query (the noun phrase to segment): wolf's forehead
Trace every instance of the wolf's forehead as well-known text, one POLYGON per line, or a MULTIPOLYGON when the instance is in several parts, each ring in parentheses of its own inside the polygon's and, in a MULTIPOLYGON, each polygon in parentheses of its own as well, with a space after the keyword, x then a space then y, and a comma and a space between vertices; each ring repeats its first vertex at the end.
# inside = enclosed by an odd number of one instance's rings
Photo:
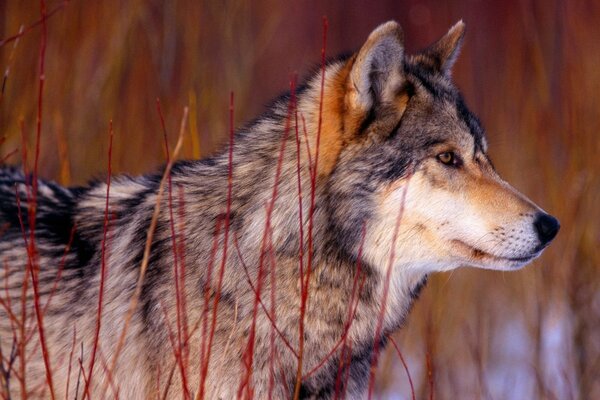
POLYGON ((456 115, 461 124, 465 126, 468 133, 472 136, 475 147, 475 151, 479 150, 485 153, 487 150, 487 144, 485 136, 485 132, 477 116, 469 110, 461 94, 456 87, 448 77, 438 73, 434 73, 415 64, 408 64, 407 71, 411 80, 422 88, 432 100, 433 103, 440 104, 446 111, 456 115))

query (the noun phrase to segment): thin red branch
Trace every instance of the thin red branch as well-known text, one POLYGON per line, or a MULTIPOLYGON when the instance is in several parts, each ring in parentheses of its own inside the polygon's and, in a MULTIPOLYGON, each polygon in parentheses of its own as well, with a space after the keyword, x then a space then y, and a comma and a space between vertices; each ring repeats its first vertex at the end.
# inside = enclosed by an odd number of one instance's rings
POLYGON ((103 235, 101 245, 101 265, 97 312, 96 323, 92 351, 89 366, 89 372, 84 391, 84 396, 90 397, 90 388, 93 378, 93 373, 101 328, 102 314, 104 298, 104 292, 107 270, 107 239, 109 227, 109 213, 110 191, 112 172, 112 156, 113 130, 112 119, 109 124, 109 136, 108 159, 108 171, 106 191, 103 230, 103 235))
POLYGON ((40 19, 35 22, 24 29, 20 26, 19 32, 16 34, 0 40, 0 47, 1 47, 13 41, 17 40, 30 31, 40 25, 45 25, 48 19, 58 12, 68 4, 68 1, 63 1, 62 3, 49 12, 45 13, 45 15, 40 19))
MULTIPOLYGON (((6 85, 10 72, 10 70, 19 41, 18 38, 15 41, 8 58, 7 64, 3 78, 2 82, 2 86, 0 92, 0 104, 2 102, 6 85)), ((25 26, 21 25, 19 29, 19 34, 21 34, 25 26)), ((4 142, 5 137, 3 137, 0 144, 4 142)))
POLYGON ((429 387, 429 400, 434 400, 434 373, 433 364, 431 359, 431 355, 428 351, 426 354, 427 375, 429 387))
POLYGON ((314 163, 311 176, 311 185, 309 217, 308 228, 308 255, 306 277, 301 276, 300 279, 305 279, 304 283, 302 287, 299 324, 299 353, 294 394, 294 400, 299 400, 302 378, 305 330, 304 321, 306 311, 308 298, 310 277, 314 253, 313 229, 316 193, 316 183, 318 171, 318 162, 322 123, 325 82, 326 60, 325 56, 326 52, 328 22, 327 18, 323 16, 323 45, 321 51, 321 82, 318 121, 314 163))
POLYGON ((271 310, 271 315, 273 322, 271 326, 270 337, 269 378, 268 391, 268 397, 269 399, 273 398, 275 371, 274 363, 275 359, 275 332, 274 328, 276 324, 276 257, 273 248, 273 242, 272 231, 269 235, 269 242, 268 246, 269 252, 269 259, 271 268, 270 271, 270 292, 271 296, 270 300, 271 310))
POLYGON ((13 150, 7 154, 0 160, 0 164, 4 164, 10 157, 16 154, 17 154, 19 149, 18 148, 13 150))
POLYGON ((279 152, 271 198, 266 207, 266 213, 265 226, 261 242, 261 246, 258 269, 256 291, 253 309, 253 316, 247 344, 244 356, 244 361, 246 369, 245 377, 241 381, 238 391, 238 398, 241 398, 245 388, 246 392, 246 398, 251 398, 253 390, 250 383, 253 365, 256 330, 256 321, 258 314, 258 307, 263 284, 265 260, 267 252, 268 240, 271 233, 271 219, 275 206, 275 202, 278 196, 278 191, 286 145, 290 129, 292 107, 291 100, 288 109, 288 114, 286 120, 286 125, 282 137, 279 152))
MULTIPOLYGON (((45 370, 47 384, 50 391, 50 398, 55 398, 51 366, 46 341, 42 315, 39 302, 40 298, 38 287, 38 280, 39 266, 37 262, 35 242, 35 231, 37 204, 38 172, 43 106, 43 99, 45 76, 45 56, 47 40, 46 11, 46 5, 44 0, 40 0, 40 5, 42 20, 42 34, 40 46, 39 61, 39 82, 37 114, 35 155, 33 175, 31 181, 31 194, 28 198, 29 242, 27 248, 29 264, 29 272, 31 276, 34 295, 34 306, 45 370)), ((25 233, 23 222, 21 221, 23 234, 25 233)), ((19 219, 21 219, 20 209, 19 211, 19 219)), ((24 319, 21 324, 26 324, 24 319)))
POLYGON ((389 339, 397 353, 405 370, 409 383, 411 391, 411 398, 412 400, 416 400, 415 390, 408 366, 396 342, 392 336, 388 336, 389 339))
MULTIPOLYGON (((304 281, 302 278, 304 275, 304 231, 303 208, 303 201, 301 171, 301 151, 299 131, 297 101, 294 101, 295 134, 296 140, 297 164, 297 174, 298 196, 299 229, 299 235, 300 235, 298 252, 299 258, 299 264, 301 291, 303 291, 304 285, 304 281)), ((309 164, 309 173, 313 174, 311 168, 310 152, 307 152, 307 156, 309 164)), ((291 93, 291 96, 295 99, 295 93, 291 93)), ((296 76, 294 76, 292 81, 296 82, 296 76)))
POLYGON ((218 306, 220 300, 224 275, 227 261, 228 251, 232 198, 233 182, 233 158, 234 136, 234 94, 232 91, 230 94, 229 119, 229 138, 228 161, 228 182, 224 231, 223 248, 216 293, 215 292, 212 313, 212 318, 208 341, 208 353, 204 361, 205 363, 203 367, 201 389, 200 393, 201 397, 205 394, 205 383, 208 372, 212 345, 217 322, 218 306))
POLYGON ((366 280, 365 276, 360 279, 361 271, 361 265, 360 261, 362 258, 362 253, 366 230, 363 225, 362 237, 357 258, 357 269, 355 277, 353 281, 353 287, 348 307, 348 315, 347 315, 342 335, 326 356, 321 359, 319 363, 308 372, 302 376, 302 380, 306 380, 324 366, 328 360, 332 357, 340 346, 345 347, 348 333, 357 311, 359 301, 359 297, 366 280), (356 283, 360 280, 360 282, 357 288, 356 283))
MULTIPOLYGON (((167 178, 167 186, 169 217, 169 224, 171 232, 171 236, 173 256, 173 268, 175 289, 176 311, 177 342, 179 347, 178 352, 182 353, 182 325, 181 295, 179 275, 179 262, 177 247, 177 242, 173 211, 172 188, 172 178, 170 173, 167 178)), ((166 162, 170 162, 168 139, 164 117, 160 105, 160 101, 157 97, 156 104, 158 113, 160 117, 161 124, 163 131, 164 144, 165 148, 166 162)), ((188 387, 186 369, 183 361, 183 357, 178 357, 179 367, 185 399, 189 399, 190 395, 188 387)))
POLYGON ((102 368, 112 392, 112 399, 119 400, 119 391, 118 387, 116 387, 112 373, 109 369, 107 361, 102 352, 101 347, 99 350, 99 357, 102 368))
POLYGON ((188 347, 189 336, 187 306, 187 295, 185 278, 186 278, 186 256, 185 213, 185 200, 184 189, 182 186, 178 186, 178 221, 179 233, 178 237, 179 271, 179 275, 180 285, 183 289, 180 298, 183 343, 183 357, 186 368, 189 366, 189 345, 188 347))
POLYGON ((200 368, 199 385, 197 399, 201 399, 202 387, 206 378, 204 367, 204 361, 207 357, 210 350, 207 346, 208 314, 210 310, 210 282, 212 282, 212 274, 218 248, 218 240, 220 233, 222 223, 220 217, 216 222, 215 231, 213 237, 213 242, 207 268, 206 279, 204 283, 203 293, 204 295, 204 306, 199 320, 202 324, 200 339, 201 337, 200 352, 200 368))
POLYGON ((375 380, 375 374, 379 356, 380 346, 380 338, 382 334, 384 320, 387 304, 391 275, 394 264, 396 249, 396 243, 405 207, 406 196, 412 173, 412 172, 408 174, 402 190, 402 194, 399 211, 396 221, 392 238, 390 254, 385 278, 380 311, 379 314, 374 336, 374 345, 373 354, 371 360, 370 377, 369 381, 368 398, 371 399, 373 392, 375 380))
POLYGON ((164 191, 164 187, 167 177, 170 173, 173 163, 172 159, 175 159, 181 150, 189 110, 186 106, 184 110, 178 139, 170 161, 166 166, 157 192, 155 205, 149 227, 147 233, 143 256, 139 271, 139 275, 136 284, 135 291, 132 296, 129 306, 113 357, 111 365, 110 372, 114 371, 124 344, 126 335, 132 318, 138 304, 146 272, 149 262, 151 248, 157 223, 161 208, 161 201, 164 191))
MULTIPOLYGON (((293 353, 296 358, 298 357, 296 350, 292 347, 289 341, 277 326, 271 316, 259 295, 258 300, 265 314, 284 343, 287 348, 293 353)), ((247 266, 243 259, 239 246, 238 240, 236 235, 234 233, 234 245, 236 248, 239 259, 243 269, 246 276, 246 279, 251 289, 256 296, 258 292, 255 288, 251 280, 247 266)))
MULTIPOLYGON (((26 266, 26 270, 23 276, 21 295, 21 319, 19 325, 19 377, 18 379, 20 384, 21 396, 23 400, 27 399, 26 380, 26 330, 27 309, 26 305, 27 301, 27 295, 31 265, 29 247, 27 243, 27 236, 23 226, 21 214, 19 190, 15 185, 16 198, 19 220, 23 237, 27 251, 28 260, 26 266)), ((25 129, 24 124, 24 120, 20 119, 19 123, 20 127, 22 143, 22 158, 24 175, 27 176, 27 151, 25 129)))
POLYGON ((68 370, 67 375, 67 379, 65 393, 65 400, 68 400, 69 394, 70 379, 71 375, 72 365, 72 360, 74 352, 76 341, 77 332, 76 331, 76 326, 73 326, 73 339, 71 349, 69 355, 68 370))

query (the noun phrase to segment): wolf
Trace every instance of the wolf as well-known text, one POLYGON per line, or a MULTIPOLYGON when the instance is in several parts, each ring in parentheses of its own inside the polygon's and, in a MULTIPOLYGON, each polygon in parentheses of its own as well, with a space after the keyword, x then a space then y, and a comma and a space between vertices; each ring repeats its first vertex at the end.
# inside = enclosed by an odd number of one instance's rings
POLYGON ((430 274, 466 266, 509 271, 517 270, 538 257, 559 231, 559 222, 500 178, 489 157, 484 130, 450 78, 466 28, 461 20, 436 42, 416 55, 405 54, 402 27, 392 20, 375 28, 357 53, 328 62, 297 88, 275 101, 262 117, 236 131, 229 146, 210 158, 173 163, 165 191, 161 172, 140 177, 114 176, 111 182, 68 188, 28 175, 13 167, 4 167, 0 175, 0 249, 3 293, 0 311, 1 389, 4 397, 55 398, 264 398, 359 399, 368 395, 371 372, 390 334, 399 329, 430 274), (144 261, 146 266, 137 301, 132 303, 144 261))

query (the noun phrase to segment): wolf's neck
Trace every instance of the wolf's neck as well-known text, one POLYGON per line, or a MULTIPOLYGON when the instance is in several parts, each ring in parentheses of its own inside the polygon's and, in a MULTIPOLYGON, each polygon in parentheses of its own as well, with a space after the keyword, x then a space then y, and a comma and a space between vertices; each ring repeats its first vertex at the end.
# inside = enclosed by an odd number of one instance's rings
POLYGON ((386 335, 401 327, 409 312, 415 300, 426 283, 428 275, 424 270, 415 268, 410 265, 393 265, 388 276, 387 269, 369 265, 363 260, 352 260, 342 257, 318 264, 314 272, 315 277, 313 283, 315 291, 322 292, 324 298, 329 298, 331 303, 339 302, 338 307, 345 307, 354 302, 356 315, 352 323, 352 329, 357 340, 373 341, 375 334, 386 335), (338 298, 331 296, 332 287, 344 288, 342 297, 338 298), (377 327, 381 319, 381 325, 377 327))
MULTIPOLYGON (((338 245, 335 237, 341 234, 331 222, 331 206, 328 202, 327 182, 337 160, 341 144, 336 141, 344 139, 340 132, 342 123, 338 118, 343 107, 343 96, 338 92, 348 73, 348 64, 343 61, 327 66, 323 88, 321 86, 321 73, 316 73, 296 96, 285 97, 273 106, 267 116, 240 134, 241 140, 234 147, 234 176, 234 182, 241 182, 233 191, 235 197, 251 204, 252 221, 263 221, 263 226, 255 226, 246 234, 260 236, 267 218, 273 234, 272 242, 278 252, 286 256, 297 255, 302 243, 305 256, 312 249, 318 280, 314 281, 315 289, 327 291, 331 285, 344 286, 346 295, 351 294, 357 280, 364 279, 365 292, 358 296, 365 303, 360 305, 371 318, 384 313, 383 330, 394 330, 402 324, 426 275, 425 271, 412 265, 394 265, 387 277, 387 265, 370 266, 366 262, 358 260, 338 245), (276 193, 276 197, 269 215, 269 205, 276 193), (322 106, 320 98, 324 89, 322 106), (316 170, 315 176, 310 175, 316 170)), ((258 254, 259 242, 249 240, 248 254, 258 254)), ((342 303, 349 298, 339 298, 342 303)))

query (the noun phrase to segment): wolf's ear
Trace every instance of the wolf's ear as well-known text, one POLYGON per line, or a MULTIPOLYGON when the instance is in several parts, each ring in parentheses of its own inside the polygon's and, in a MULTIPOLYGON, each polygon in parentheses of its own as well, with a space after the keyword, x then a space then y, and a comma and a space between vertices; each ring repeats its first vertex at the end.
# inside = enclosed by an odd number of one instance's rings
POLYGON ((369 36, 367 40, 358 53, 350 71, 349 83, 350 87, 350 103, 353 108, 366 112, 379 102, 392 101, 396 92, 403 82, 402 69, 404 52, 402 28, 396 21, 389 21, 376 28, 369 36))
POLYGON ((416 56, 420 61, 426 64, 435 71, 449 75, 452 67, 458 56, 463 41, 465 30, 465 24, 461 19, 439 40, 424 51, 416 56))

